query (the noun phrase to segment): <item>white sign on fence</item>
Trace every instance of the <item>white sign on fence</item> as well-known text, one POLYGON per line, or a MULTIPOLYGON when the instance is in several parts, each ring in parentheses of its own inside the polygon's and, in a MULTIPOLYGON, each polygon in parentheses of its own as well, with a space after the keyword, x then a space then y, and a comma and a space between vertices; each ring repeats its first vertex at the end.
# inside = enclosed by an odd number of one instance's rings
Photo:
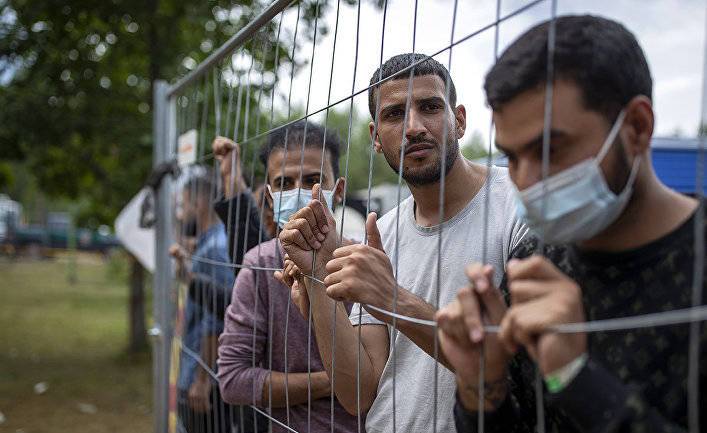
POLYGON ((196 162, 197 148, 198 133, 196 129, 191 129, 178 137, 178 163, 180 167, 188 166, 196 162))
POLYGON ((128 251, 137 258, 144 268, 151 272, 154 272, 155 266, 155 233, 154 228, 146 229, 140 227, 141 208, 144 199, 147 193, 147 188, 143 188, 123 209, 116 219, 114 224, 117 237, 128 251))

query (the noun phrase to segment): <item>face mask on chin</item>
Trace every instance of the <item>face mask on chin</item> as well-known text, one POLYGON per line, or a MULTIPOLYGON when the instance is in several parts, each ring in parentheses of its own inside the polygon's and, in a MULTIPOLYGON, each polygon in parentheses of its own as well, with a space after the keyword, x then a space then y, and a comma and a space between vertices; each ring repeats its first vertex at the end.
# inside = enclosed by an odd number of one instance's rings
MULTIPOLYGON (((289 221, 290 217, 300 209, 306 206, 312 199, 312 195, 311 190, 296 188, 285 191, 272 191, 270 185, 266 185, 273 202, 273 220, 281 229, 289 221)), ((332 190, 320 190, 328 208, 333 211, 333 199, 334 193, 338 185, 339 181, 338 179, 332 190)))
POLYGON ((630 198, 640 162, 640 156, 635 156, 627 182, 622 191, 617 194, 611 191, 600 168, 600 164, 614 142, 623 123, 625 112, 621 110, 597 156, 586 160, 545 179, 522 191, 516 190, 517 213, 535 234, 542 238, 544 242, 555 244, 577 242, 590 239, 605 229, 618 218, 625 208, 630 198))

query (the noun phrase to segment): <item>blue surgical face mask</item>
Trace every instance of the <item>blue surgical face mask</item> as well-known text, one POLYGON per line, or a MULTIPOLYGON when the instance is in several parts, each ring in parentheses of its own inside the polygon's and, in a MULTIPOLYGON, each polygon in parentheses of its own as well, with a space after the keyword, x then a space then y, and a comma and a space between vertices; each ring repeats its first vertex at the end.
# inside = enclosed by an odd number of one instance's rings
POLYGON ((618 218, 625 208, 631 196, 641 157, 635 157, 629 177, 623 190, 618 195, 610 190, 599 165, 613 144, 623 122, 625 114, 622 110, 597 156, 586 160, 545 179, 522 191, 516 191, 516 197, 518 214, 535 234, 541 237, 545 242, 557 244, 582 241, 591 238, 605 229, 618 218))
MULTIPOLYGON (((272 191, 270 185, 266 185, 273 200, 273 220, 281 228, 289 221, 290 217, 300 209, 306 206, 312 199, 312 195, 311 190, 299 188, 283 191, 272 191)), ((339 181, 337 180, 333 190, 320 190, 328 208, 333 211, 333 196, 339 181)))

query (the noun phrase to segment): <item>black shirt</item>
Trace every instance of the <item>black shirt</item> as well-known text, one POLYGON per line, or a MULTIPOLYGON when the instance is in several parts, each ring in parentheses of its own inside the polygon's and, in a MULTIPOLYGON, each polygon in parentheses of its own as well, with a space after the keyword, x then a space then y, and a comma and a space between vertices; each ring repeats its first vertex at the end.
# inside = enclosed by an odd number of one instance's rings
MULTIPOLYGON (((546 431, 562 433, 585 432, 687 432, 689 323, 622 331, 588 333, 587 337, 589 361, 569 385, 557 394, 544 393, 546 431)), ((546 246, 545 255, 581 286, 586 320, 591 321, 661 312, 691 307, 695 250, 695 214, 668 235, 637 249, 616 253, 585 252, 573 247, 546 246)), ((509 396, 499 409, 485 414, 485 432, 535 432, 536 416, 534 385, 536 368, 526 353, 522 352, 513 358, 509 367, 510 383, 509 396)), ((699 362, 700 414, 707 414, 707 327, 704 322, 699 325, 700 355, 699 362)), ((455 419, 458 432, 475 432, 477 428, 477 413, 467 412, 457 400, 455 419)), ((526 257, 536 250, 537 241, 530 239, 513 252, 515 257, 526 257)), ((702 416, 700 431, 707 432, 707 418, 702 416)), ((699 286, 705 300, 705 277, 699 286)))

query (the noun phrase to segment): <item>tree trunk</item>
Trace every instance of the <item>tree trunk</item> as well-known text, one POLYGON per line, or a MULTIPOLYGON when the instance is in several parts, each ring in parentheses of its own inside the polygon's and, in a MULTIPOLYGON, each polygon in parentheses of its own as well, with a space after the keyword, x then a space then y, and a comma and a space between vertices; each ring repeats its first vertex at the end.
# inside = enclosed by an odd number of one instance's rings
POLYGON ((129 353, 136 353, 144 351, 147 347, 146 329, 145 320, 144 283, 144 269, 136 258, 130 255, 130 276, 129 319, 129 342, 128 349, 129 353))

